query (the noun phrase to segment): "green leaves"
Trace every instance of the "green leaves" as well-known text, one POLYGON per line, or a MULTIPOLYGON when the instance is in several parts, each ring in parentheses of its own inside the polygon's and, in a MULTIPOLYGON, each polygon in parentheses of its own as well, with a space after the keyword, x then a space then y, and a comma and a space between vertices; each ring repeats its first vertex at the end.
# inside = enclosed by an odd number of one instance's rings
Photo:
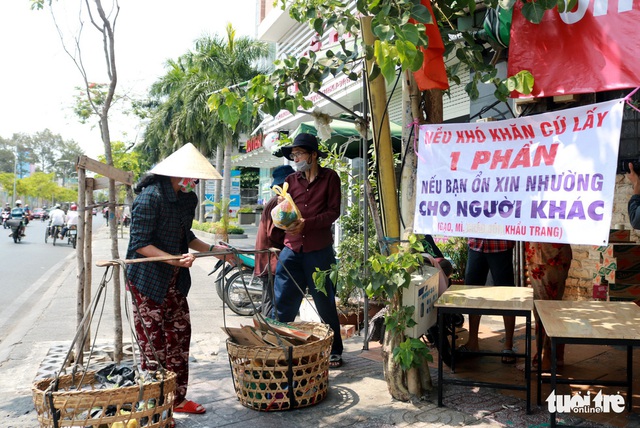
POLYGON ((417 367, 421 365, 424 360, 431 362, 433 361, 433 357, 430 353, 428 347, 419 339, 408 338, 393 350, 393 359, 401 366, 403 370, 408 370, 413 367, 417 367))
POLYGON ((395 67, 396 65, 395 58, 397 54, 395 47, 386 42, 377 39, 374 44, 374 52, 380 71, 387 81, 393 81, 395 77, 395 67))
POLYGON ((506 86, 509 91, 516 91, 526 95, 531 93, 534 83, 534 77, 530 72, 526 70, 522 70, 515 75, 510 77, 506 81, 506 86))
POLYGON ((421 4, 415 4, 411 11, 411 18, 415 20, 427 24, 432 24, 432 19, 431 15, 426 7, 421 4))
POLYGON ((545 11, 551 9, 559 4, 560 0, 538 0, 534 2, 525 2, 522 7, 522 13, 525 18, 529 21, 535 24, 539 24, 541 22, 544 15, 545 11))

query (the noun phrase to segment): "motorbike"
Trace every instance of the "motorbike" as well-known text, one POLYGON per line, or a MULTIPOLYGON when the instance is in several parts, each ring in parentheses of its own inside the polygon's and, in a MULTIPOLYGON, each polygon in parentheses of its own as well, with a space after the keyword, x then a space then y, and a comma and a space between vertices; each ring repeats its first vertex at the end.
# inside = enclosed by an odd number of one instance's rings
POLYGON ((5 229, 9 228, 7 221, 9 220, 10 216, 10 211, 2 211, 2 215, 1 215, 3 227, 5 229))
POLYGON ((62 229, 62 226, 57 225, 52 227, 51 222, 50 222, 45 231, 45 243, 47 243, 49 239, 52 239, 52 242, 55 247, 56 241, 58 239, 62 229))
POLYGON ((75 249, 76 248, 77 240, 77 227, 73 225, 71 226, 70 226, 66 233, 67 238, 68 240, 68 244, 73 245, 71 246, 75 249))
MULTIPOLYGON (((255 260, 253 255, 245 254, 237 254, 242 264, 238 266, 234 266, 219 259, 209 275, 217 274, 215 278, 215 284, 218 295, 229 308, 235 313, 242 316, 252 316, 261 309, 263 284, 261 278, 254 275, 255 260)), ((227 243, 222 244, 229 246, 227 243)))
POLYGON ((15 244, 20 242, 22 237, 23 223, 22 219, 10 219, 6 221, 6 222, 11 229, 11 233, 10 237, 13 238, 15 244))

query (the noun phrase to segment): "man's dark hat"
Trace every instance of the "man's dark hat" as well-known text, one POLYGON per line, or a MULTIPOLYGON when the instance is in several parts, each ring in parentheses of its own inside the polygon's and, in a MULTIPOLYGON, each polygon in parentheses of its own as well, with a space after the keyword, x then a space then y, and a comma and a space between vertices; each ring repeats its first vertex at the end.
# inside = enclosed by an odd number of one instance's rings
POLYGON ((322 158, 327 157, 325 153, 319 150, 318 146, 318 142, 317 137, 313 135, 308 133, 301 133, 296 136, 292 145, 288 146, 282 146, 280 149, 285 158, 292 160, 291 155, 292 149, 295 147, 301 147, 306 149, 307 151, 312 152, 314 151, 318 153, 318 157, 322 158))
POLYGON ((276 186, 274 185, 282 186, 287 176, 295 172, 293 168, 289 165, 282 165, 275 168, 272 173, 273 181, 271 187, 276 186))

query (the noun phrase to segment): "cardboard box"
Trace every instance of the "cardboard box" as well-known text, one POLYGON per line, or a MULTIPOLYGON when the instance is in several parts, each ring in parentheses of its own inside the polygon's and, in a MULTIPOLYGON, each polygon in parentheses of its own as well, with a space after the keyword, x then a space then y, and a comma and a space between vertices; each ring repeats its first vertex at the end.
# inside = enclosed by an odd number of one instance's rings
POLYGON ((439 282, 438 273, 438 269, 430 266, 422 266, 420 270, 412 276, 411 284, 403 293, 403 306, 415 306, 413 318, 417 325, 405 330, 405 334, 409 337, 418 338, 427 332, 427 329, 434 325, 437 321, 437 315, 434 305, 438 298, 438 286, 439 282))
POLYGON ((616 257, 617 265, 618 270, 629 270, 640 271, 640 245, 614 245, 614 256, 616 257))
POLYGON ((353 325, 341 325, 341 335, 342 339, 346 339, 352 337, 355 333, 355 326, 353 325))
POLYGON ((630 242, 630 230, 626 230, 610 229, 609 240, 610 243, 621 242, 630 242))
POLYGON ((610 300, 625 300, 636 301, 640 302, 640 284, 636 283, 632 283, 632 284, 620 282, 621 283, 609 284, 609 294, 610 300))

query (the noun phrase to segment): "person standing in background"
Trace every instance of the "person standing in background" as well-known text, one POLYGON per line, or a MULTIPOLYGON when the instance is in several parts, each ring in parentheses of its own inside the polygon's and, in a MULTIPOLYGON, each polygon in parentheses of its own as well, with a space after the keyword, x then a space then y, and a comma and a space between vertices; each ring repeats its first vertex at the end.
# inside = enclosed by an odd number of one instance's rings
POLYGON ((626 174, 626 176, 632 184, 633 190, 633 194, 630 199, 628 203, 628 213, 631 226, 635 229, 640 229, 640 178, 638 175, 639 171, 635 171, 633 167, 633 163, 629 162, 629 170, 630 172, 626 174))
MULTIPOLYGON (((490 271, 494 286, 515 286, 513 264, 513 249, 515 245, 515 241, 468 238, 469 247, 465 278, 465 285, 486 285, 490 271)), ((502 353, 502 364, 512 364, 516 363, 515 351, 513 349, 513 338, 515 327, 515 316, 503 316, 505 335, 502 353)), ((463 345, 467 351, 475 352, 479 350, 478 338, 481 315, 469 315, 469 338, 467 344, 463 345)))
MULTIPOLYGON (((273 317, 273 278, 277 268, 278 254, 274 254, 270 252, 256 252, 254 272, 256 276, 260 277, 263 283, 262 306, 261 313, 267 317, 273 317)), ((274 196, 265 204, 257 232, 255 247, 256 250, 266 250, 270 248, 277 248, 281 250, 284 246, 285 231, 274 226, 270 213, 273 208, 278 204, 278 196, 274 196)), ((282 186, 287 176, 295 172, 291 166, 287 165, 283 165, 275 168, 272 173, 273 182, 270 187, 278 186, 282 186)))

